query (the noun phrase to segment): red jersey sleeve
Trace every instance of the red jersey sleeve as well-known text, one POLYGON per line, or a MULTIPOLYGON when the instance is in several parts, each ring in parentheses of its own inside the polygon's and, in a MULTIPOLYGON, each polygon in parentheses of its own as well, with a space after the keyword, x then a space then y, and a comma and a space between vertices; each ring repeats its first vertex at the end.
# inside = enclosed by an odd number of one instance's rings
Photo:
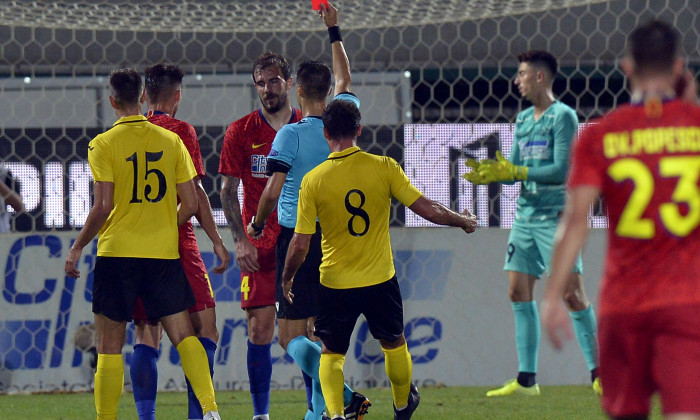
POLYGON ((244 171, 249 168, 243 160, 246 155, 243 150, 241 150, 242 145, 241 140, 239 135, 240 131, 238 126, 238 122, 231 123, 226 131, 221 152, 219 169, 219 173, 241 179, 244 175, 244 171))

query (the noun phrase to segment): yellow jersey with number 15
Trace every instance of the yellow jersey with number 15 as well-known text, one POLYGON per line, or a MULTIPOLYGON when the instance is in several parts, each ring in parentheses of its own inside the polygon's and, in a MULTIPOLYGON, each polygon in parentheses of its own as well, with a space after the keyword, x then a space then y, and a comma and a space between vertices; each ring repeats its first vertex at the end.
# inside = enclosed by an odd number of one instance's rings
POLYGON ((396 161, 389 157, 378 156, 364 152, 357 147, 352 147, 343 151, 331 153, 328 159, 306 174, 301 183, 295 232, 305 234, 314 234, 317 217, 321 225, 323 260, 320 268, 322 285, 330 288, 343 289, 371 286, 391 279, 395 275, 389 232, 389 225, 392 196, 408 207, 423 194, 413 186, 396 161))
POLYGON ((100 231, 97 256, 144 258, 178 259, 177 197, 176 184, 187 182, 197 175, 188 151, 177 134, 148 122, 145 117, 136 115, 119 119, 110 130, 95 137, 88 145, 88 159, 95 182, 112 182, 114 186, 114 208, 100 231))

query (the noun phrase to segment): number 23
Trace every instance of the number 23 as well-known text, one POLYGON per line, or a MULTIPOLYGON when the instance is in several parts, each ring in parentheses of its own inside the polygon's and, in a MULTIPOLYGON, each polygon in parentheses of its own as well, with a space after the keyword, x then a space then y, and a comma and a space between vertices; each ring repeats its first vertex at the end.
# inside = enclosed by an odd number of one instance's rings
MULTIPOLYGON (((659 205, 659 212, 661 223, 671 233, 680 237, 685 237, 697 227, 700 222, 700 190, 697 185, 700 174, 700 156, 663 157, 659 162, 659 174, 665 178, 679 177, 671 198, 673 202, 667 202, 659 205), (688 210, 684 216, 679 209, 679 203, 686 203, 688 210)), ((609 167, 608 172, 612 179, 618 183, 628 179, 633 181, 635 187, 621 215, 616 231, 618 235, 631 238, 644 239, 652 238, 655 234, 655 225, 653 219, 642 217, 652 198, 655 188, 653 175, 650 169, 638 159, 632 158, 625 158, 615 162, 609 167)))

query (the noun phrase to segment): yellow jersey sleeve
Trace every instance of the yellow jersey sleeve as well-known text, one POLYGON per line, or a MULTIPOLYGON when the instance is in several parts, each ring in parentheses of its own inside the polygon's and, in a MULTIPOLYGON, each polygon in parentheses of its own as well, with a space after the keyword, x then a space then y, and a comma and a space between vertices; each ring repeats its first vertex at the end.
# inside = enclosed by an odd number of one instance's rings
POLYGON ((178 137, 179 154, 177 162, 176 181, 177 184, 183 183, 188 181, 194 178, 197 174, 194 164, 190 155, 183 141, 178 137))
POLYGON ((422 192, 413 186, 401 167, 393 158, 387 158, 387 164, 389 167, 391 194, 404 205, 407 207, 413 204, 416 200, 422 196, 422 192))
POLYGON ((311 184, 307 175, 302 180, 299 192, 299 198, 297 208, 297 219, 295 229, 295 233, 306 234, 314 234, 316 231, 316 223, 318 212, 311 188, 311 184))
POLYGON ((101 181, 114 182, 114 177, 112 161, 112 152, 108 138, 102 135, 97 135, 88 145, 88 161, 95 182, 101 181))

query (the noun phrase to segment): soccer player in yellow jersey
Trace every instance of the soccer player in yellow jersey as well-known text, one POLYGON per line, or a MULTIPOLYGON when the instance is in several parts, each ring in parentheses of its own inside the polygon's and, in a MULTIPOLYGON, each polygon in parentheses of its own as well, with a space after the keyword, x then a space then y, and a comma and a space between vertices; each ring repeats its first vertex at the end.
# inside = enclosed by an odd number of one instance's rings
POLYGON ((322 250, 320 306, 314 332, 323 342, 320 366, 320 380, 329 418, 343 420, 343 365, 357 317, 362 313, 367 320, 371 334, 379 340, 383 349, 387 374, 392 386, 395 419, 410 419, 420 400, 417 387, 411 383, 412 363, 404 335, 403 306, 393 262, 389 233, 389 224, 392 196, 422 217, 434 223, 459 227, 469 234, 476 229, 476 218, 466 210, 461 215, 424 196, 411 183, 394 159, 365 153, 356 146, 356 140, 361 131, 359 110, 355 104, 345 100, 333 100, 323 114, 324 133, 331 151, 328 159, 306 174, 301 185, 295 233, 289 246, 282 279, 285 298, 291 303, 294 297, 291 291, 294 274, 305 258, 312 235, 316 232, 316 219, 320 222, 322 234, 322 250))
POLYGON ((183 368, 205 413, 204 420, 220 419, 205 350, 195 335, 187 310, 194 302, 194 297, 179 260, 178 247, 178 226, 188 221, 198 208, 194 179, 196 172, 187 149, 177 134, 149 122, 140 112, 144 100, 142 79, 136 70, 125 68, 110 73, 110 103, 119 119, 110 130, 95 137, 88 145, 88 159, 94 179, 94 202, 85 223, 69 253, 65 265, 66 274, 77 279, 80 275, 77 265, 84 247, 99 233, 96 261, 94 271, 93 306, 97 336, 98 363, 95 378, 95 402, 98 420, 116 419, 119 399, 123 387, 124 369, 121 351, 125 340, 126 323, 131 319, 137 297, 142 299, 148 318, 160 321, 180 355, 183 368), (182 201, 178 210, 178 195, 182 201))

